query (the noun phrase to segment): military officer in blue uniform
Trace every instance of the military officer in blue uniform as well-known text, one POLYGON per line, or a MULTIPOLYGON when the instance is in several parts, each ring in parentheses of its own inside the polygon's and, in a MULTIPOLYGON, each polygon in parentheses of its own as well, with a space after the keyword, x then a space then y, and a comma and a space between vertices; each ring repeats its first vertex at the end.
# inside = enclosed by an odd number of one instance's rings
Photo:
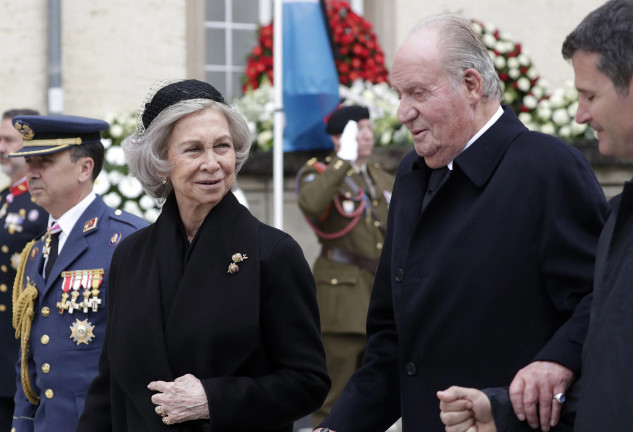
POLYGON ((45 231, 48 218, 48 213, 32 201, 26 182, 26 165, 23 158, 9 158, 8 154, 22 148, 22 135, 12 126, 12 118, 18 115, 38 115, 37 111, 30 109, 12 109, 3 113, 0 125, 0 168, 9 180, 9 184, 0 194, 0 431, 10 431, 14 409, 15 381, 15 367, 19 346, 12 323, 11 302, 11 294, 20 252, 28 242, 45 231))
POLYGON ((9 156, 25 158, 27 165, 27 181, 32 198, 50 213, 48 229, 43 236, 27 244, 23 251, 13 290, 13 323, 21 345, 17 368, 17 385, 12 432, 70 432, 75 430, 89 385, 97 373, 98 359, 104 339, 107 302, 107 281, 112 254, 120 240, 148 223, 128 213, 109 208, 93 191, 93 184, 103 165, 104 149, 100 141, 100 131, 107 129, 109 123, 83 117, 57 115, 53 116, 18 116, 13 118, 13 125, 24 137, 23 147, 9 156))

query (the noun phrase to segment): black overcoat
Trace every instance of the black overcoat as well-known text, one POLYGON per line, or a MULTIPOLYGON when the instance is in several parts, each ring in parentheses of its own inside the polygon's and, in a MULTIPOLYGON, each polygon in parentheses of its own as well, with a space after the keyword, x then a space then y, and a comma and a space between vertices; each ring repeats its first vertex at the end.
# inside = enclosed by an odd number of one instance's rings
POLYGON ((157 222, 121 243, 114 254, 111 268, 107 334, 100 362, 99 376, 92 383, 78 430, 84 432, 205 431, 292 431, 292 421, 317 409, 325 398, 330 385, 321 341, 314 280, 299 245, 288 235, 259 222, 229 193, 207 216, 181 274, 172 270, 181 266, 164 247, 178 247, 180 232, 172 195, 157 222), (155 412, 147 384, 156 380, 172 381, 188 372, 201 380, 208 398, 211 419, 166 426, 155 412), (238 263, 239 273, 231 274, 226 271, 234 253, 246 254, 248 259, 238 263), (171 301, 164 305, 166 282, 175 279, 177 287, 171 301))
POLYGON ((588 313, 579 313, 569 320, 581 298, 591 291, 596 243, 608 210, 604 195, 587 160, 573 147, 553 137, 529 131, 507 106, 497 122, 455 159, 453 169, 422 214, 420 210, 429 169, 414 151, 404 157, 398 169, 389 213, 387 237, 373 289, 367 323, 368 345, 364 366, 351 378, 337 405, 323 424, 338 432, 383 431, 402 414, 404 431, 443 431, 436 392, 454 385, 479 388, 508 385, 518 370, 536 359, 559 362, 577 372, 580 366, 581 345, 586 334, 588 313))
POLYGON ((590 326, 583 352, 581 385, 575 431, 582 432, 631 430, 631 410, 633 406, 633 394, 630 389, 633 382, 633 181, 624 184, 623 193, 611 201, 613 210, 605 226, 598 245, 596 262, 595 281, 590 326))

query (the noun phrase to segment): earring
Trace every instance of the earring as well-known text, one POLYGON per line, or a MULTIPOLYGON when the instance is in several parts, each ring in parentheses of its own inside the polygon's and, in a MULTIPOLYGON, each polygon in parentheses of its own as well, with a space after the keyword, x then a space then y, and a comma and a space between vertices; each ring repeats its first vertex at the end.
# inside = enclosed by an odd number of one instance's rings
POLYGON ((165 185, 168 183, 168 178, 166 177, 165 176, 162 180, 162 184, 165 185))

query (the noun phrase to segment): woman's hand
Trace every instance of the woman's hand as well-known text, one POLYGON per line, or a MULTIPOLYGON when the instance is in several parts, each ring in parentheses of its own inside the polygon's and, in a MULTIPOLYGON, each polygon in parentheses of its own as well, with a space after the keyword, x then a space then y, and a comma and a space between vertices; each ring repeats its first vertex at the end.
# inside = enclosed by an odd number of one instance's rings
POLYGON ((207 397, 203 387, 199 379, 190 374, 177 378, 172 382, 156 381, 152 382, 148 385, 148 389, 158 392, 151 397, 152 402, 156 405, 156 414, 163 416, 163 422, 167 424, 180 423, 193 420, 209 418, 209 410, 207 397))

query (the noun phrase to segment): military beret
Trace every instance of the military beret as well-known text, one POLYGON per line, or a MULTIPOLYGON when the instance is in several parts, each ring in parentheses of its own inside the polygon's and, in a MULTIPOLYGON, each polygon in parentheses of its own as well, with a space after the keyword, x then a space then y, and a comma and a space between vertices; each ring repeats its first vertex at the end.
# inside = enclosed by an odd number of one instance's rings
POLYGON ((368 108, 356 105, 355 105, 338 108, 334 113, 333 112, 327 122, 325 131, 330 135, 337 135, 342 134, 346 125, 350 120, 357 121, 370 118, 370 116, 368 108))
POLYGON ((22 148, 16 152, 10 153, 8 157, 22 157, 55 153, 79 145, 100 142, 101 138, 100 131, 109 129, 109 124, 101 120, 83 117, 66 115, 23 115, 12 118, 13 126, 20 132, 24 139, 22 148))

